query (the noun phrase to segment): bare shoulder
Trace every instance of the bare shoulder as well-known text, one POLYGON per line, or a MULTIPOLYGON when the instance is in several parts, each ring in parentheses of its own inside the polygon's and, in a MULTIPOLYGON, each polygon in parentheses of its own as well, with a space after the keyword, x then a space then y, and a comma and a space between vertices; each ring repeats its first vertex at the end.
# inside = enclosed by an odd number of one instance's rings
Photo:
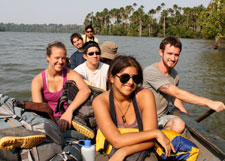
POLYGON ((71 69, 67 68, 67 76, 69 80, 73 80, 75 77, 79 75, 76 71, 71 69))
POLYGON ((35 76, 32 80, 32 84, 38 85, 39 84, 43 84, 42 76, 40 72, 39 74, 35 76))
POLYGON ((145 109, 152 109, 148 107, 152 107, 153 109, 155 102, 154 95, 152 91, 150 89, 144 88, 142 88, 138 90, 136 98, 137 98, 137 101, 139 106, 142 111, 145 109))
POLYGON ((103 93, 98 95, 93 101, 93 108, 96 106, 101 107, 98 105, 105 105, 109 104, 109 91, 105 91, 107 92, 103 92, 103 93))
POLYGON ((99 102, 104 101, 102 102, 109 100, 107 99, 109 96, 109 91, 105 91, 107 92, 104 92, 98 95, 94 100, 95 102, 99 102))
POLYGON ((138 87, 137 93, 137 97, 141 99, 145 98, 149 98, 150 95, 150 97, 154 96, 152 91, 151 90, 146 88, 140 87, 139 89, 138 87))

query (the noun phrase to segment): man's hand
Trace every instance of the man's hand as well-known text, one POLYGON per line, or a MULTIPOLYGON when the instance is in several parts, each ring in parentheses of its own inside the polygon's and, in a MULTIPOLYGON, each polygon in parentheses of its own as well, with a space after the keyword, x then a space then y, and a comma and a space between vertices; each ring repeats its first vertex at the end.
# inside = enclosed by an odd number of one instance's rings
POLYGON ((216 111, 217 112, 223 111, 225 108, 225 106, 223 102, 217 101, 210 101, 207 105, 208 107, 216 111))

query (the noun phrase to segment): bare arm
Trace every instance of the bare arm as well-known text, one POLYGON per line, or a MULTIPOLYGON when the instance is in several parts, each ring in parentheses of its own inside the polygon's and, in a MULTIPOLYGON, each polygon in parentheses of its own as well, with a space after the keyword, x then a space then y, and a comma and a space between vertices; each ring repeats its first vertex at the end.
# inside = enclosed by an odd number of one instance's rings
POLYGON ((207 106, 212 109, 218 112, 219 112, 225 109, 224 103, 223 103, 219 101, 214 101, 207 98, 201 97, 184 90, 181 89, 172 84, 167 84, 162 86, 158 89, 162 92, 172 96, 181 100, 188 103, 203 106, 207 106))
MULTIPOLYGON (((67 109, 66 112, 64 112, 60 119, 60 120, 64 120, 68 123, 69 127, 70 128, 71 128, 71 124, 73 112, 83 103, 84 103, 89 96, 91 91, 90 90, 86 83, 85 83, 81 77, 77 72, 73 70, 69 70, 68 73, 68 80, 74 80, 79 90, 76 96, 72 102, 67 109)), ((61 125, 65 123, 61 122, 59 125, 63 132, 64 131, 65 131, 67 127, 66 125, 61 125)))
POLYGON ((39 74, 33 78, 31 85, 31 89, 32 101, 35 102, 40 102, 38 103, 42 102, 42 95, 43 83, 41 74, 39 74))
POLYGON ((181 99, 175 98, 174 102, 174 106, 177 107, 180 111, 185 113, 188 114, 188 113, 184 106, 182 101, 180 100, 181 99))

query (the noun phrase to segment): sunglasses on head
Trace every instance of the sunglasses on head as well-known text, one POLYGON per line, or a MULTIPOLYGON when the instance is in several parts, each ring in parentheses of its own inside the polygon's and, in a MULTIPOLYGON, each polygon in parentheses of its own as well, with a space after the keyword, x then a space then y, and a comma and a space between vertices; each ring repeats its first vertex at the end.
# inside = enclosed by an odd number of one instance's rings
POLYGON ((98 51, 99 52, 92 52, 86 53, 90 56, 93 56, 94 54, 99 55, 102 53, 98 51))
POLYGON ((131 76, 128 74, 123 74, 119 76, 117 75, 116 75, 120 80, 120 82, 124 84, 128 82, 130 79, 131 77, 136 84, 137 84, 141 83, 141 79, 140 79, 139 75, 135 75, 131 76))

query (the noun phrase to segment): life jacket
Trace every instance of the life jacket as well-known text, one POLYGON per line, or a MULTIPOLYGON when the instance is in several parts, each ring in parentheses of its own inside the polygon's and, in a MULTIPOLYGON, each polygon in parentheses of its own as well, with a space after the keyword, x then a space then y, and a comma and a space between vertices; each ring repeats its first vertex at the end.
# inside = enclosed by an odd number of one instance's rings
POLYGON ((165 130, 161 130, 169 139, 173 145, 175 149, 176 153, 174 153, 171 151, 170 157, 166 157, 164 149, 157 143, 155 143, 155 149, 158 155, 165 160, 167 159, 187 161, 196 161, 199 153, 199 150, 197 146, 187 138, 183 135, 176 132, 172 130, 164 129, 165 130))

